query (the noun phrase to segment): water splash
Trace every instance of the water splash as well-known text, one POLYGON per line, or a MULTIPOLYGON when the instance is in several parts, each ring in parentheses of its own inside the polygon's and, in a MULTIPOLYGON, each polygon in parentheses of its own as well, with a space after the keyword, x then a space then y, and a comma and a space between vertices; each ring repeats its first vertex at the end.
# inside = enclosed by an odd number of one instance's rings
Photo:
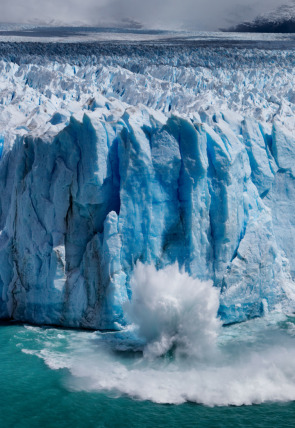
POLYGON ((65 388, 71 391, 103 392, 114 396, 127 395, 132 398, 160 403, 180 404, 186 402, 194 402, 212 406, 260 404, 271 401, 281 402, 295 400, 295 317, 272 313, 264 318, 222 328, 217 317, 218 303, 218 292, 210 282, 205 283, 192 279, 175 265, 158 271, 152 266, 137 264, 132 278, 133 298, 126 306, 127 315, 134 325, 125 331, 111 333, 64 331, 52 329, 28 328, 20 338, 20 345, 28 357, 35 355, 42 359, 51 370, 67 369, 68 374, 64 381, 65 388))
POLYGON ((68 375, 64 374, 64 387, 71 391, 102 392, 114 397, 125 395, 135 399, 148 400, 158 403, 180 404, 186 402, 193 402, 210 406, 247 405, 269 402, 281 402, 295 400, 295 362, 294 319, 285 318, 281 316, 262 320, 253 320, 243 324, 222 329, 218 341, 219 351, 218 358, 203 360, 176 358, 144 358, 141 353, 119 352, 115 349, 115 336, 109 333, 105 334, 73 331, 47 330, 38 329, 25 331, 19 338, 24 352, 38 356, 53 370, 67 369, 68 375), (114 341, 111 345, 111 335, 114 341))
POLYGON ((161 270, 157 270, 154 266, 137 263, 130 283, 132 290, 132 300, 124 306, 128 320, 138 328, 138 334, 145 339, 147 344, 144 349, 144 355, 152 357, 161 356, 173 348, 175 348, 177 354, 200 358, 207 358, 214 349, 221 323, 217 318, 217 313, 219 305, 219 291, 213 287, 212 281, 204 282, 192 278, 186 273, 179 270, 178 264, 168 266, 161 270))

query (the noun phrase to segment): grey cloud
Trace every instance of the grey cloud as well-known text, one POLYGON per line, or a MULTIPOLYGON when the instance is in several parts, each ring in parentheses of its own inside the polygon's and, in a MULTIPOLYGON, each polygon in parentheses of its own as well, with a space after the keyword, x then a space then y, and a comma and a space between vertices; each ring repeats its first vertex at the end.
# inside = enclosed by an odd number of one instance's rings
POLYGON ((0 0, 1 12, 0 22, 31 22, 37 20, 41 22, 57 22, 69 24, 82 23, 93 25, 99 25, 119 22, 125 19, 132 19, 141 22, 147 26, 154 27, 161 26, 173 28, 189 26, 188 27, 202 30, 219 28, 229 23, 237 23, 246 19, 252 19, 260 13, 289 2, 292 0, 244 0, 45 0, 0 0))

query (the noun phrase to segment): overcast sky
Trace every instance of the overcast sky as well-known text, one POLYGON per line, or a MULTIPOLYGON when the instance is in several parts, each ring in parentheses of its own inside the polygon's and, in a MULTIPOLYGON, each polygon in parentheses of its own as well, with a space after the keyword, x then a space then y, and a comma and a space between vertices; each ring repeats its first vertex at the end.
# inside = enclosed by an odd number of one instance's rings
POLYGON ((1 11, 0 20, 4 22, 29 23, 36 20, 46 22, 54 21, 67 24, 82 23, 93 25, 98 25, 118 22, 125 19, 131 19, 136 20, 150 27, 164 26, 174 28, 187 24, 201 30, 206 29, 214 29, 252 19, 259 14, 281 5, 290 3, 295 0, 0 0, 1 11))

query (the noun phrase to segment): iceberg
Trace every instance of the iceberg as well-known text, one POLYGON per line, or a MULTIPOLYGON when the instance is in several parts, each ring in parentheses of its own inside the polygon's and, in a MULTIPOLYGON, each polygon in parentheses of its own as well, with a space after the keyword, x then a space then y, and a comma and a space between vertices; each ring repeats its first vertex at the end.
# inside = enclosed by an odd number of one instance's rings
MULTIPOLYGON (((266 88, 272 90, 266 73, 276 82, 277 76, 272 69, 262 70, 268 57, 279 54, 262 52, 262 67, 252 76, 253 90, 241 90, 242 80, 252 77, 247 69, 242 76, 226 70, 220 64, 222 52, 212 50, 210 64, 194 64, 174 66, 175 57, 157 67, 149 57, 144 69, 130 70, 123 55, 113 58, 105 55, 89 64, 82 64, 83 56, 74 63, 72 59, 65 65, 55 58, 47 58, 41 66, 33 57, 24 54, 19 61, 4 57, 0 64, 0 145, 2 154, 0 168, 0 317, 33 323, 92 329, 120 330, 128 323, 125 308, 132 295, 132 278, 137 263, 151 265, 158 270, 177 264, 182 272, 199 281, 211 281, 220 291, 219 316, 225 325, 265 315, 276 308, 293 311, 295 302, 294 221, 295 182, 294 177, 295 140, 291 131, 294 121, 291 88, 284 86, 280 103, 262 94, 266 88), (215 84, 220 78, 226 81, 231 72, 231 82, 217 92, 215 84), (216 64, 215 76, 211 68, 212 62, 216 64)), ((283 61, 289 61, 288 53, 282 52, 283 61)), ((249 62, 257 53, 248 51, 249 62)), ((190 56, 184 52, 185 62, 190 56)))

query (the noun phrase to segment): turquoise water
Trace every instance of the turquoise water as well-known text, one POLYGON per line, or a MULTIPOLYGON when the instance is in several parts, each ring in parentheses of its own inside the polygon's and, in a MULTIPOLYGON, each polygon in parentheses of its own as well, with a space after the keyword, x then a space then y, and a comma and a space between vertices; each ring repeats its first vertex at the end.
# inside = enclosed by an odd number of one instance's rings
MULTIPOLYGON (((70 352, 69 343, 75 343, 75 349, 81 344, 83 351, 80 356, 86 355, 85 339, 89 340, 90 333, 74 332, 54 329, 38 328, 15 325, 1 325, 0 330, 0 352, 1 356, 0 371, 1 378, 0 399, 0 426, 25 428, 42 427, 157 427, 279 427, 294 427, 295 419, 295 403, 271 403, 259 405, 235 407, 211 407, 189 403, 178 405, 166 405, 156 404, 150 401, 140 401, 124 396, 115 396, 114 392, 103 393, 92 388, 77 387, 69 370, 66 363, 60 363, 70 352)), ((98 359, 97 366, 101 365, 98 359)))

